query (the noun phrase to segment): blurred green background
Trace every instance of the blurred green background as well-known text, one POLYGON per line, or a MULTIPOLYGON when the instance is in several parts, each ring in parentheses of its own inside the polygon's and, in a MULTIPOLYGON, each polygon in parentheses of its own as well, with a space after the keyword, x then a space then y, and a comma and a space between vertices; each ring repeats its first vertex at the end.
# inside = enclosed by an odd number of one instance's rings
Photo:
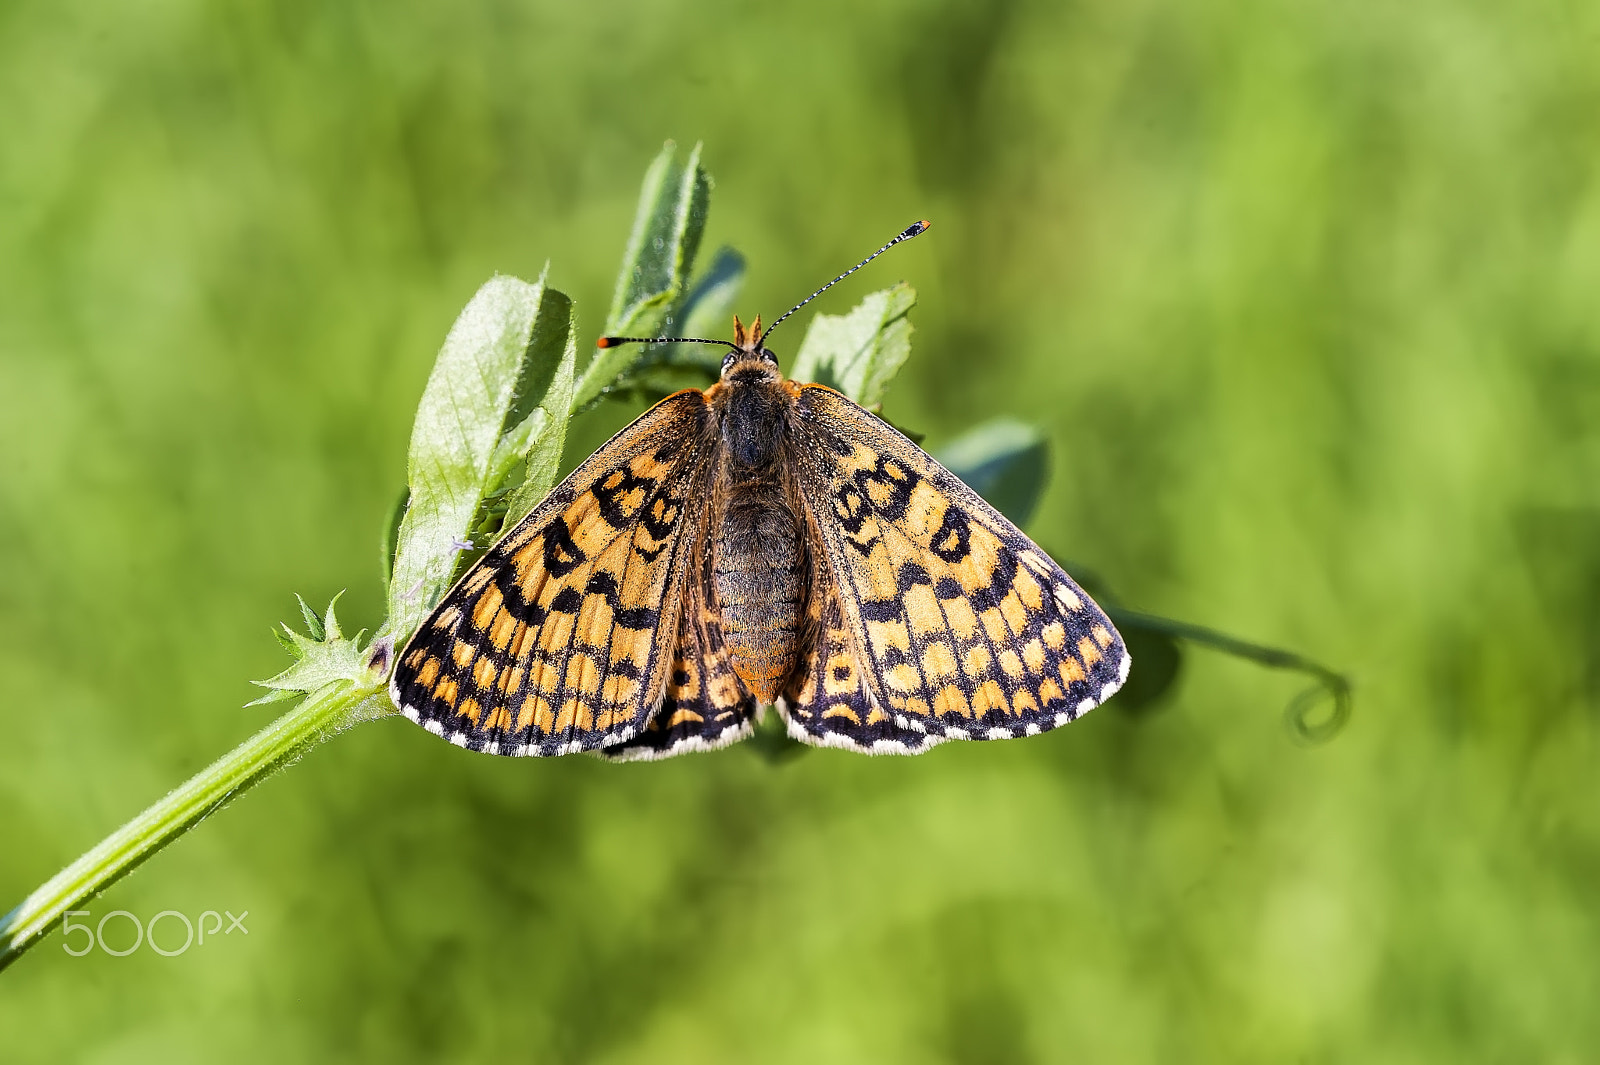
MULTIPOLYGON (((1292 744, 1279 713, 1302 680, 1196 652, 1168 700, 1134 713, 1113 702, 1075 726, 1024 742, 959 745, 906 761, 819 750, 775 767, 744 748, 641 766, 474 757, 395 719, 341 736, 222 812, 93 904, 93 913, 249 910, 248 929, 179 956, 67 957, 58 932, 0 977, 0 1056, 7 1062, 419 1061, 738 1062, 1590 1061, 1600 1057, 1600 811, 1595 780, 1600 588, 1600 5, 1550 2, 814 3, 782 9, 704 0, 628 4, 22 3, 0 5, 0 908, 8 906, 115 826, 270 719, 276 708, 238 709, 285 660, 268 626, 344 588, 351 627, 380 620, 377 538, 401 482, 412 408, 445 330, 475 288, 495 271, 550 278, 577 299, 583 336, 600 325, 643 171, 666 137, 703 142, 716 183, 705 250, 734 243, 752 264, 741 307, 771 316, 920 216, 937 226, 815 305, 834 314, 902 276, 918 287, 916 351, 885 412, 938 444, 1001 413, 1045 427, 1056 471, 1031 531, 1046 547, 1101 574, 1128 604, 1294 648, 1350 670, 1359 688, 1351 726, 1319 749, 1292 744)), ((634 412, 602 408, 574 430, 570 462, 634 412)))

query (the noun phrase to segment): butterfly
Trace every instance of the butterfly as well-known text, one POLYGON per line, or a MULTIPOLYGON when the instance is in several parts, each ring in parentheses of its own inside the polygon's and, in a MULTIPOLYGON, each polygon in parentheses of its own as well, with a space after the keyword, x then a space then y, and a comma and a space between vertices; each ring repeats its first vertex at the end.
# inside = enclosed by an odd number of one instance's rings
POLYGON ((725 746, 749 735, 763 708, 774 707, 796 740, 868 753, 915 754, 949 739, 999 739, 1033 735, 1072 721, 1108 698, 1126 680, 1131 660, 1111 621, 1067 574, 1015 526, 905 436, 831 387, 786 380, 764 342, 789 315, 891 247, 928 229, 923 220, 762 330, 759 316, 748 329, 735 317, 733 341, 604 337, 599 346, 630 342, 722 343, 728 348, 717 384, 665 397, 595 452, 463 574, 398 655, 389 692, 405 716, 459 746, 499 755, 550 756, 589 751, 617 760, 650 759, 725 746))

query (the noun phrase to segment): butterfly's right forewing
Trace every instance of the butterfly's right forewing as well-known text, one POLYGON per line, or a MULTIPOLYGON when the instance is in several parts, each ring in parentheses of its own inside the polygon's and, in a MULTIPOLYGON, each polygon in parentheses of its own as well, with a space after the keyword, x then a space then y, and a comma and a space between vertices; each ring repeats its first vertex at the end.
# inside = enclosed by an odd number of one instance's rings
POLYGON ((810 663, 817 683, 786 698, 792 732, 800 739, 872 752, 913 753, 943 739, 995 739, 1034 734, 1071 721, 1115 692, 1127 675, 1130 660, 1114 626, 1096 604, 1035 544, 951 473, 885 423, 832 389, 808 385, 799 391, 793 434, 795 472, 831 578, 827 591, 837 599, 838 626, 825 629, 824 641, 836 645, 837 674, 810 663), (854 661, 845 653, 839 633, 846 633, 854 661), (836 678, 837 694, 828 692, 829 678, 836 678))

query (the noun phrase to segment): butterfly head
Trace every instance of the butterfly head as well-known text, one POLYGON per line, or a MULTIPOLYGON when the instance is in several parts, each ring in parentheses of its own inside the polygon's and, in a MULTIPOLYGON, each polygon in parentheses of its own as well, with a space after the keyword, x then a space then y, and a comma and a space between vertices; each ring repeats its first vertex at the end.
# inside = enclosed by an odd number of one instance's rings
POLYGON ((764 336, 759 314, 747 329, 738 316, 734 316, 734 339, 722 361, 721 375, 726 379, 736 367, 748 368, 752 362, 764 368, 776 368, 777 360, 774 353, 762 346, 761 342, 764 336))

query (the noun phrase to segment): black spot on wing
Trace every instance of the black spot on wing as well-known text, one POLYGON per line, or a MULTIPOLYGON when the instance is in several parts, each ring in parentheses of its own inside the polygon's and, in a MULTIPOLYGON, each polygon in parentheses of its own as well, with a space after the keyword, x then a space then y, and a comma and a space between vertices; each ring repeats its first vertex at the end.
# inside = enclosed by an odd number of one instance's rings
POLYGON ((621 528, 633 519, 633 515, 624 504, 628 496, 636 491, 647 494, 657 483, 651 478, 637 476, 627 469, 618 469, 601 479, 591 490, 602 518, 614 528, 621 528))
POLYGON ((939 558, 950 563, 959 563, 970 555, 970 528, 967 516, 959 506, 952 505, 946 508, 942 523, 930 542, 930 549, 939 558))
POLYGON ((905 594, 918 585, 931 585, 933 582, 926 568, 915 561, 906 561, 901 564, 897 574, 897 585, 900 593, 905 594))
POLYGON ((565 576, 586 561, 587 557, 575 542, 565 518, 559 515, 543 531, 545 569, 553 576, 560 577, 565 576))
POLYGON ((548 611, 566 614, 576 615, 581 609, 584 598, 584 594, 577 588, 569 586, 561 589, 552 600, 548 611))
POLYGON ((605 598, 612 611, 614 622, 619 627, 636 631, 655 628, 659 611, 650 607, 624 607, 615 577, 610 572, 600 571, 591 576, 585 590, 587 595, 598 595, 605 598))
POLYGON ((893 621, 904 617, 904 608, 898 600, 863 600, 860 604, 860 614, 865 621, 881 622, 893 621))

